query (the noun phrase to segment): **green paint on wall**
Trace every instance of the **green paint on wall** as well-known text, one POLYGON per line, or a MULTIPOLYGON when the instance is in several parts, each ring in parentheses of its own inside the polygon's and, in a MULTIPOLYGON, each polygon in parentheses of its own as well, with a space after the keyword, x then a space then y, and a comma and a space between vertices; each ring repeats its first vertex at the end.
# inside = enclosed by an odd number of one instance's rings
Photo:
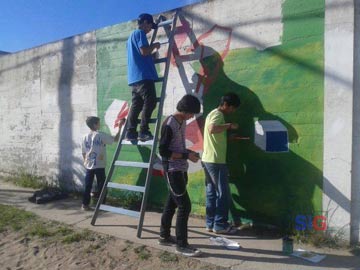
MULTIPOLYGON (((291 226, 295 215, 317 213, 322 210, 323 101, 324 89, 323 83, 324 73, 324 9, 325 5, 323 0, 285 0, 282 7, 284 29, 280 45, 259 52, 253 48, 239 49, 230 51, 204 99, 204 115, 217 106, 220 96, 229 90, 239 94, 242 104, 237 113, 228 119, 240 124, 240 134, 254 138, 254 118, 261 120, 279 120, 288 128, 290 141, 290 151, 286 153, 265 153, 249 141, 239 141, 231 143, 228 154, 230 173, 230 184, 233 197, 233 205, 231 212, 234 219, 241 218, 261 222, 277 224, 286 228, 291 226)), ((130 92, 126 80, 126 66, 125 41, 135 25, 128 23, 114 26, 97 31, 97 62, 98 106, 99 116, 102 117, 114 98, 130 101, 130 92)), ((188 189, 193 203, 192 212, 196 214, 204 214, 205 191, 203 172, 191 173, 188 189)), ((161 206, 166 196, 167 190, 165 181, 160 177, 155 177, 152 181, 150 197, 152 205, 161 206)), ((142 183, 144 179, 144 172, 126 171, 122 177, 121 173, 115 173, 115 182, 142 183)), ((124 148, 123 154, 129 159, 145 160, 150 151, 143 149, 141 156, 134 154, 138 149, 124 148)), ((204 66, 221 60, 219 54, 215 54, 204 61, 204 66)), ((108 148, 108 165, 111 160, 115 146, 108 148)), ((194 69, 199 70, 199 66, 194 64, 194 69)))

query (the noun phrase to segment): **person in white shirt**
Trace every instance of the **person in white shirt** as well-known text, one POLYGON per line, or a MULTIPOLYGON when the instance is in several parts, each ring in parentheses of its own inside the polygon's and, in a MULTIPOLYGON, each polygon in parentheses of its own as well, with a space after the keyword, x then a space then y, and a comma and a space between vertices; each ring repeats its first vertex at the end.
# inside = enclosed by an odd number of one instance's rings
POLYGON ((96 176, 98 190, 102 190, 106 177, 105 173, 106 161, 106 144, 111 144, 119 140, 121 128, 125 122, 125 119, 122 119, 119 123, 119 128, 117 133, 114 137, 110 135, 103 132, 99 131, 100 127, 100 118, 93 116, 89 116, 86 120, 86 125, 90 128, 90 132, 83 137, 82 142, 82 154, 86 170, 85 179, 85 190, 83 195, 82 206, 82 210, 90 210, 89 206, 90 202, 90 195, 95 174, 96 176))

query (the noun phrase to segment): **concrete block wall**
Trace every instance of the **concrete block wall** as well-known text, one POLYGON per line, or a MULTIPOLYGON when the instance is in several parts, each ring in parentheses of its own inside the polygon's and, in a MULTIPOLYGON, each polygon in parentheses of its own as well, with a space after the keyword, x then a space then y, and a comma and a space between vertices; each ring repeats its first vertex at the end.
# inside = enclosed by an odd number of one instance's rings
POLYGON ((1 122, 2 134, 0 171, 4 174, 16 173, 21 171, 45 177, 50 181, 55 181, 70 189, 82 189, 83 169, 79 147, 81 135, 86 132, 84 121, 88 114, 97 114, 96 69, 96 45, 95 36, 92 32, 13 54, 2 56, 0 63, 0 92, 1 122))
POLYGON ((323 174, 324 178, 323 191, 323 209, 332 215, 330 225, 334 225, 346 235, 350 232, 350 221, 352 220, 354 232, 359 240, 359 211, 360 207, 359 198, 359 186, 360 180, 359 176, 358 142, 359 121, 355 121, 359 111, 359 105, 357 98, 359 89, 353 83, 357 77, 354 68, 359 66, 358 60, 355 60, 354 37, 356 31, 354 19, 358 15, 354 15, 354 1, 338 0, 340 1, 326 0, 325 30, 325 75, 324 100, 325 104, 324 113, 324 161, 323 174))
MULTIPOLYGON (((208 0, 182 9, 175 38, 176 45, 169 76, 164 113, 164 117, 172 113, 178 100, 187 92, 198 96, 202 103, 202 115, 188 122, 187 144, 196 151, 202 152, 202 124, 208 112, 217 106, 220 96, 229 91, 237 92, 243 102, 239 111, 227 120, 240 123, 239 135, 250 136, 251 140, 232 143, 228 153, 232 199, 231 216, 236 221, 273 224, 288 228, 294 225, 296 215, 330 214, 329 207, 336 210, 329 225, 335 228, 344 227, 348 232, 350 220, 351 153, 352 95, 352 53, 354 26, 349 15, 354 13, 350 0, 274 0, 257 2, 232 0, 208 0), (278 120, 288 129, 290 142, 288 153, 265 153, 253 144, 255 120, 278 120), (340 140, 339 132, 347 139, 340 140)), ((82 189, 83 173, 79 141, 87 129, 84 123, 86 115, 97 114, 102 120, 102 131, 113 132, 113 123, 108 117, 116 107, 130 102, 131 94, 127 82, 126 40, 131 31, 136 28, 136 21, 111 26, 95 31, 0 58, 0 125, 7 133, 2 137, 0 171, 5 174, 23 170, 59 181, 70 189, 82 189)), ((194 213, 204 214, 204 176, 199 164, 191 164, 189 188, 194 213)), ((162 177, 154 176, 150 194, 151 203, 161 206, 168 190, 162 177)), ((144 172, 126 171, 116 172, 114 181, 135 184, 143 184, 144 172)), ((135 149, 123 148, 126 158, 144 159, 148 151, 136 156, 135 149)), ((108 149, 108 165, 116 147, 111 145, 108 149)), ((166 51, 163 47, 158 54, 165 55, 166 51)), ((170 18, 173 12, 163 14, 170 18)), ((165 39, 160 30, 159 39, 165 39)))

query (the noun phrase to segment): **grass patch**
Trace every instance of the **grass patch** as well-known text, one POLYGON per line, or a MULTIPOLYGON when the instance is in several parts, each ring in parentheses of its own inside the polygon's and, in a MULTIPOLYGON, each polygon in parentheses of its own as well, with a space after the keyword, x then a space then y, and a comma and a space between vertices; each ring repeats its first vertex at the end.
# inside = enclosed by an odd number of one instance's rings
POLYGON ((34 175, 28 173, 22 172, 19 173, 19 174, 11 176, 5 178, 5 181, 10 182, 18 186, 19 186, 27 188, 39 189, 44 188, 49 186, 49 185, 45 180, 43 177, 34 175))
POLYGON ((178 262, 178 258, 177 255, 170 253, 166 251, 160 253, 159 257, 162 262, 178 262))
POLYGON ((62 225, 59 226, 61 227, 58 227, 56 232, 58 232, 56 233, 62 236, 66 236, 70 234, 74 233, 74 230, 66 226, 62 225))
POLYGON ((46 224, 42 223, 35 223, 34 226, 31 227, 29 231, 29 235, 32 236, 37 236, 41 238, 45 238, 50 237, 56 234, 54 233, 56 232, 51 231, 48 225, 47 227, 46 224))
POLYGON ((141 246, 137 246, 139 247, 134 248, 134 252, 137 254, 139 259, 142 260, 146 260, 150 258, 151 256, 151 252, 145 247, 147 246, 142 245, 141 246))
POLYGON ((138 192, 136 192, 117 190, 116 192, 112 191, 110 195, 109 193, 106 199, 107 203, 108 204, 117 207, 117 206, 132 210, 137 210, 138 212, 141 206, 142 199, 142 195, 138 192))
POLYGON ((75 242, 86 241, 94 241, 95 239, 93 235, 89 230, 85 229, 84 231, 78 232, 74 232, 70 234, 65 236, 62 241, 63 243, 68 244, 75 242))
POLYGON ((341 230, 334 233, 333 233, 329 231, 308 231, 296 232, 294 236, 294 240, 299 243, 303 243, 310 244, 316 247, 342 248, 347 246, 346 242, 344 240, 343 233, 341 230))
POLYGON ((18 231, 29 225, 29 223, 31 223, 36 220, 36 216, 33 214, 17 208, 15 207, 4 205, 0 205, 0 211, 1 215, 0 224, 0 232, 10 229, 17 231, 18 231))

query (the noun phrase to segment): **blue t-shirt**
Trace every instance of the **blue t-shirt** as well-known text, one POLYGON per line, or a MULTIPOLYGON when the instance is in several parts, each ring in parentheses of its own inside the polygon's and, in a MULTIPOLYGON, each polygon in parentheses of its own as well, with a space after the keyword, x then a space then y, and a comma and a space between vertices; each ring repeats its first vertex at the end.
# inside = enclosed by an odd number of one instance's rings
POLYGON ((130 85, 137 82, 144 80, 157 80, 158 78, 157 72, 151 55, 143 56, 140 51, 140 47, 148 47, 149 45, 145 32, 143 30, 137 29, 132 33, 128 39, 127 43, 128 65, 128 84, 130 85))

